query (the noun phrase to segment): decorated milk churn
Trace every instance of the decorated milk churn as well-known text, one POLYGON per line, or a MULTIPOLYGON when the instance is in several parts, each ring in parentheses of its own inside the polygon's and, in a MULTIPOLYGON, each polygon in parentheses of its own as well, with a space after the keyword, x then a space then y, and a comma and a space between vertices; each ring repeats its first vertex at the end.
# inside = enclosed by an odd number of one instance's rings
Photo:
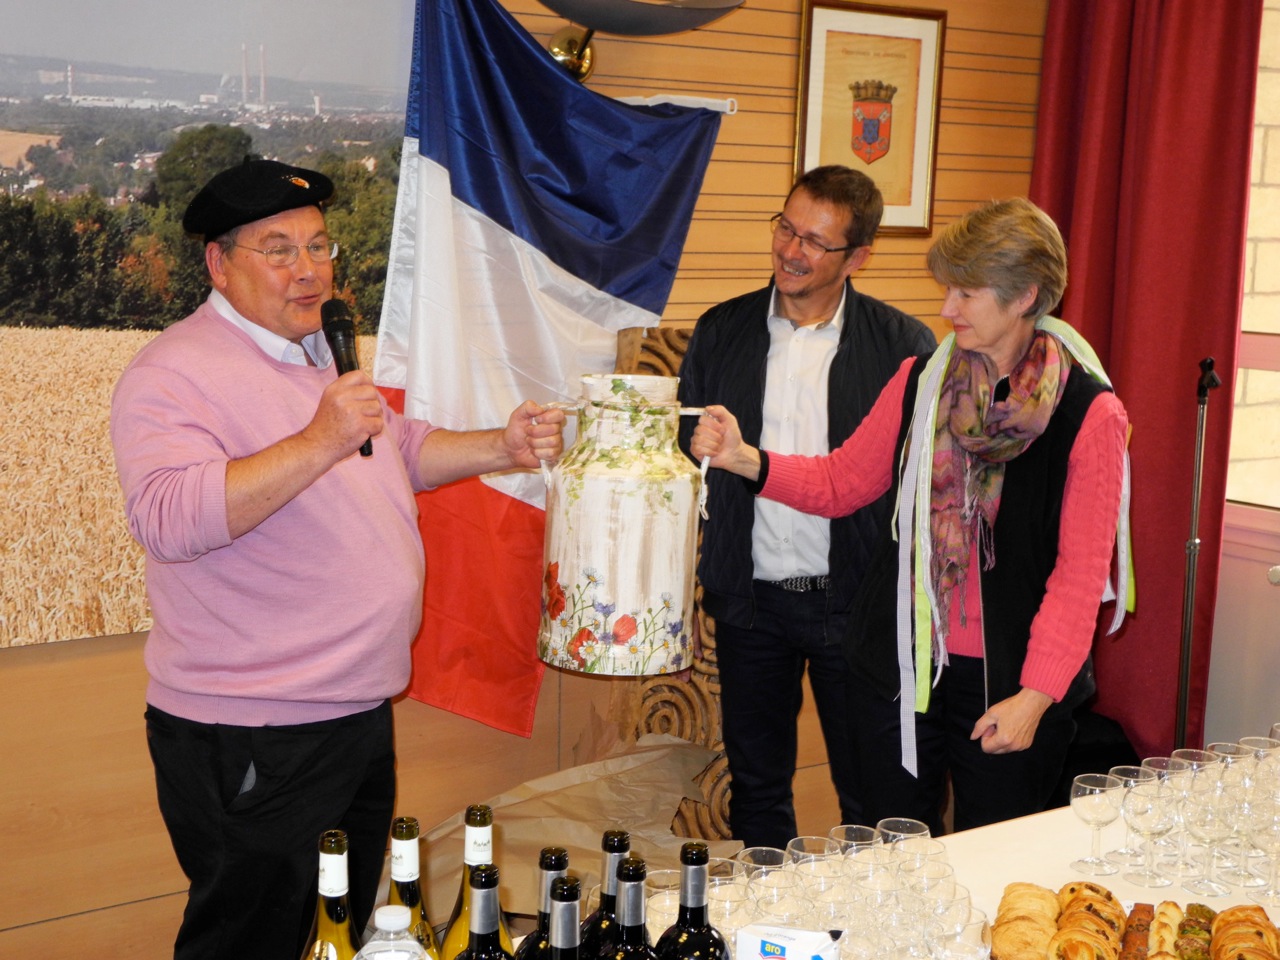
POLYGON ((549 472, 539 657, 551 665, 576 671, 612 675, 649 675, 684 670, 690 662, 698 510, 702 476, 676 445, 680 410, 676 398, 677 377, 603 374, 582 376, 583 396, 577 408, 578 438, 549 472))

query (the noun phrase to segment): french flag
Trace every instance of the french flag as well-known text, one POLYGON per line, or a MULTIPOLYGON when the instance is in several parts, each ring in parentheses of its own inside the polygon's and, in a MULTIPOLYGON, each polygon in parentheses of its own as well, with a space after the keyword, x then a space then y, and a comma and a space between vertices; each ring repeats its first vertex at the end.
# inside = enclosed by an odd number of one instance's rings
MULTIPOLYGON (((494 0, 418 0, 397 205, 373 379, 406 414, 455 430, 501 427, 519 402, 577 399, 580 375, 613 370, 619 330, 657 325, 670 291, 721 117, 700 107, 626 105, 582 87, 494 0)), ((449 485, 417 497, 428 568, 423 624, 416 642, 409 696, 513 733, 530 736, 544 665, 536 658, 544 535, 544 482, 536 472, 517 471, 449 485)))

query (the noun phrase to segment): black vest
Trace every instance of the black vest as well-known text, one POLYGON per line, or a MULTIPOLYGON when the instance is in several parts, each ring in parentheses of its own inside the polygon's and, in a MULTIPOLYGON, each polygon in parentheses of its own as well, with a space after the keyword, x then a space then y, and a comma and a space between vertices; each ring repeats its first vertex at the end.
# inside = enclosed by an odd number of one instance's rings
MULTIPOLYGON (((1059 526, 1070 454, 1083 420, 1096 396, 1109 390, 1078 364, 1072 367, 1063 395, 1044 433, 1006 465, 1000 505, 993 533, 995 563, 992 569, 980 571, 988 704, 997 702, 1018 692, 1032 622, 1046 593, 1047 581, 1056 564, 1059 526)), ((846 637, 846 649, 853 673, 888 700, 899 695, 896 626, 898 544, 889 536, 881 542, 877 560, 865 578, 856 598, 846 637)), ((902 424, 893 461, 900 464, 925 358, 913 365, 904 396, 902 424)), ((1072 707, 1090 697, 1095 689, 1090 656, 1072 682, 1062 702, 1072 707)), ((901 478, 896 477, 894 495, 901 478)))

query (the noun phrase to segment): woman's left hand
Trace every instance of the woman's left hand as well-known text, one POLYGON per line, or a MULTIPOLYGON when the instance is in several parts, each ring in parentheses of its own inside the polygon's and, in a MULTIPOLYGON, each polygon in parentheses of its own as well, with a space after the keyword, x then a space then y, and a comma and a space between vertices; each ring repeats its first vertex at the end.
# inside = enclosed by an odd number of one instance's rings
POLYGON ((991 706, 975 723, 970 740, 980 740, 983 751, 989 754, 1002 754, 1025 750, 1031 745, 1041 717, 1053 702, 1052 698, 1045 694, 1029 688, 1022 688, 1017 694, 991 706))

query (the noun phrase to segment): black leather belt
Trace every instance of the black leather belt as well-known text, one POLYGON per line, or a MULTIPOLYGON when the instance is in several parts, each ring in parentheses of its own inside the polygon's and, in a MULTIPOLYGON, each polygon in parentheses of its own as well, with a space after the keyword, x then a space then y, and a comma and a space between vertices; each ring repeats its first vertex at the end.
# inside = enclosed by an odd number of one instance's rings
POLYGON ((794 577, 776 581, 760 581, 766 584, 789 592, 808 592, 827 589, 831 578, 827 575, 816 576, 794 577))

